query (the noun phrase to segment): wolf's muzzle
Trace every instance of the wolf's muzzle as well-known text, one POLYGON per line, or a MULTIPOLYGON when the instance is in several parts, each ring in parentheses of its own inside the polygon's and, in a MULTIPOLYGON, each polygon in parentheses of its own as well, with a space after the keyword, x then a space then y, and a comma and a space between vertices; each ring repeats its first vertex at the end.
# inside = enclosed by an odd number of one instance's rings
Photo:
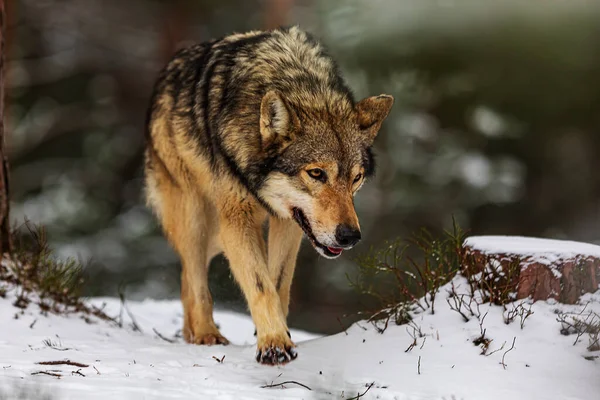
POLYGON ((341 247, 346 248, 350 248, 357 244, 361 239, 361 234, 360 230, 345 224, 341 224, 336 227, 335 237, 337 242, 341 247))

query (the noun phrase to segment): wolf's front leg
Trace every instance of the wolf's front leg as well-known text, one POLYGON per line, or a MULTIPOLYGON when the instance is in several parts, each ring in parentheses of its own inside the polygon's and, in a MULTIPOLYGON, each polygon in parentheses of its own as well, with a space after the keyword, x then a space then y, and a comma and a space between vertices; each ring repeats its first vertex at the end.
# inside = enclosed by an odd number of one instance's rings
POLYGON ((224 205, 220 213, 220 234, 221 244, 225 255, 228 259, 232 273, 240 286, 247 300, 253 320, 257 328, 257 361, 264 364, 284 364, 296 358, 295 344, 291 340, 287 333, 287 326, 275 285, 269 275, 267 265, 266 250, 261 228, 262 219, 257 214, 265 214, 259 207, 247 204, 228 207, 224 205))
POLYGON ((290 290, 296 264, 296 260, 303 234, 302 230, 294 220, 271 217, 269 223, 268 254, 268 261, 269 273, 272 281, 275 285, 278 292, 284 317, 287 317, 289 310, 290 290))

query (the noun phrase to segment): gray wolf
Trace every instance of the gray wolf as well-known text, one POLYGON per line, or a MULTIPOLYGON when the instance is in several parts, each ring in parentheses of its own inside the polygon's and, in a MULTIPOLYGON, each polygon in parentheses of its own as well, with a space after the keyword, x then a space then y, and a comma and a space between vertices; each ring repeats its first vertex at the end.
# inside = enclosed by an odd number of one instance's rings
POLYGON ((257 361, 266 364, 284 364, 297 356, 286 322, 291 285, 298 251, 304 233, 319 254, 332 259, 354 246, 362 237, 352 198, 375 169, 371 145, 394 102, 389 95, 370 96, 357 103, 342 78, 335 63, 320 43, 296 26, 291 28, 237 34, 195 45, 179 51, 162 71, 156 83, 148 114, 145 174, 147 202, 157 215, 166 236, 182 261, 181 298, 184 309, 183 335, 187 342, 198 344, 228 344, 214 323, 212 313, 213 301, 207 284, 207 271, 211 259, 222 251, 228 260, 233 276, 243 291, 257 330, 257 361), (269 223, 268 244, 264 240, 262 228, 267 218, 269 223))

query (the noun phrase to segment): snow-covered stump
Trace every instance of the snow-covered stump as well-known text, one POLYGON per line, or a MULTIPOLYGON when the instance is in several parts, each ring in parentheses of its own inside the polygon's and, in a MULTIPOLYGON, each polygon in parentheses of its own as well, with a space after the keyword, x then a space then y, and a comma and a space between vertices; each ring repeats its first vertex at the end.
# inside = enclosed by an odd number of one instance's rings
POLYGON ((490 288, 493 284, 497 291, 491 291, 491 301, 499 303, 504 299, 493 298, 499 293, 514 296, 518 299, 530 297, 534 300, 545 300, 551 298, 566 304, 574 304, 582 294, 598 291, 600 281, 600 246, 577 242, 513 236, 472 236, 464 241, 465 259, 462 273, 469 279, 477 278, 481 283, 487 279, 487 284, 490 288))

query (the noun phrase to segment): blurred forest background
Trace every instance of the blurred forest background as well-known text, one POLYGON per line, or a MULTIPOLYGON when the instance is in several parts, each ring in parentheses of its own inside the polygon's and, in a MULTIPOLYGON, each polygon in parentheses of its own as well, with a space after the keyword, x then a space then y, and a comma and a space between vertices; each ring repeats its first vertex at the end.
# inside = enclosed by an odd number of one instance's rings
MULTIPOLYGON (((580 240, 600 244, 600 14, 597 1, 391 0, 57 0, 13 0, 8 2, 6 99, 8 156, 11 164, 12 220, 18 225, 26 219, 46 226, 51 243, 60 257, 73 256, 88 262, 88 295, 116 295, 120 287, 129 298, 177 298, 179 294, 179 263, 142 201, 142 155, 146 107, 157 72, 181 46, 238 31, 299 24, 319 37, 336 57, 357 97, 389 92, 397 101, 376 142, 379 168, 377 177, 363 188, 356 201, 365 239, 358 247, 336 262, 320 259, 308 244, 303 244, 293 288, 290 325, 323 333, 341 330, 337 318, 360 309, 359 298, 349 286, 346 276, 355 273, 354 257, 399 236, 406 236, 423 226, 437 232, 452 225, 452 216, 473 234, 515 234, 580 240)), ((244 309, 243 300, 222 257, 213 262, 211 284, 217 307, 244 309)))

